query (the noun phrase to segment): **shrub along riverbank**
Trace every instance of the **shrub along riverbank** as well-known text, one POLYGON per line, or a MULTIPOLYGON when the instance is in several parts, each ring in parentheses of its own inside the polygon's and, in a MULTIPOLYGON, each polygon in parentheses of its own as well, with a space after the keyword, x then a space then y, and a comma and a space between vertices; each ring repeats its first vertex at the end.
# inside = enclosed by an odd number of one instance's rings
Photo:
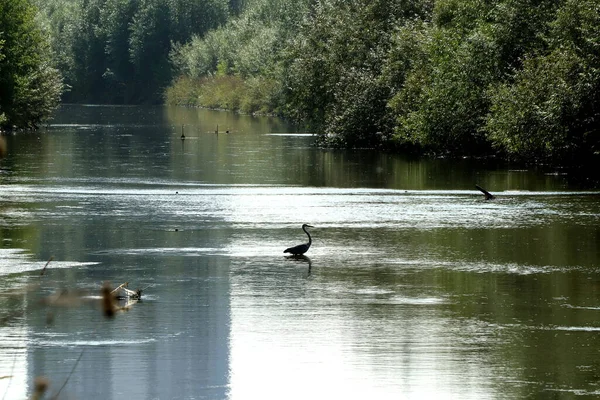
MULTIPOLYGON (((4 31, 15 19, 5 18, 0 39, 0 74, 18 70, 22 77, 11 81, 10 90, 19 91, 14 104, 7 107, 8 91, 2 87, 0 118, 7 119, 9 107, 34 112, 50 108, 61 86, 51 65, 57 67, 70 90, 63 94, 64 101, 104 103, 163 103, 226 109, 249 113, 274 114, 307 124, 327 145, 411 150, 445 156, 489 156, 536 163, 564 164, 597 163, 600 151, 600 8, 595 0, 161 0, 4 0, 1 4, 37 4, 41 12, 34 21, 49 36, 49 49, 33 53, 16 69, 14 54, 4 51, 16 42, 4 31), (53 62, 36 62, 42 69, 28 67, 30 61, 50 52, 53 62), (33 94, 45 93, 43 106, 16 107, 33 104, 33 94)), ((24 113, 14 113, 10 118, 15 121, 24 113)))
POLYGON ((595 0, 501 0, 493 2, 478 0, 345 0, 293 1, 258 0, 250 3, 246 11, 217 29, 174 49, 171 55, 178 77, 167 91, 166 98, 169 103, 238 110, 244 112, 267 112, 306 122, 330 144, 347 147, 380 147, 409 148, 441 155, 494 155, 522 161, 573 164, 587 160, 595 163, 600 149, 599 124, 600 74, 600 9, 595 0))

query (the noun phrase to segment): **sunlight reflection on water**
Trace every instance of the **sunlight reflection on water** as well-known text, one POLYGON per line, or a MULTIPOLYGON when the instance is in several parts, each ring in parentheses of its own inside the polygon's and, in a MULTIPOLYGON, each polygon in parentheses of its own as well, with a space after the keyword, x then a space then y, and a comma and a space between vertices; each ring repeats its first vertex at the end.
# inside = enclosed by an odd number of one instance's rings
MULTIPOLYGON (((492 274, 526 276, 577 270, 579 266, 492 260, 452 256, 451 246, 442 235, 436 248, 424 249, 420 236, 451 229, 468 242, 479 243, 479 230, 530 229, 573 218, 578 209, 571 203, 555 202, 552 194, 512 193, 488 203, 471 191, 418 191, 300 188, 275 186, 167 185, 145 182, 131 189, 126 181, 100 183, 81 181, 75 186, 13 185, 1 198, 14 204, 44 204, 40 207, 4 212, 4 218, 50 221, 61 219, 120 220, 119 231, 139 228, 127 225, 151 214, 154 221, 139 232, 148 238, 148 245, 133 247, 117 243, 90 251, 91 256, 103 258, 144 258, 157 266, 173 258, 223 258, 231 262, 230 290, 231 312, 229 397, 242 398, 372 397, 377 398, 496 398, 495 387, 490 382, 502 364, 483 355, 487 348, 504 342, 506 325, 475 323, 472 319, 456 320, 447 310, 460 306, 468 297, 449 295, 433 283, 413 282, 411 277, 427 274, 492 274), (283 248, 307 240, 299 226, 303 221, 312 223, 313 246, 304 260, 284 257, 283 248), (155 235, 162 235, 171 246, 159 243, 155 235)), ((35 348, 123 348, 134 358, 133 347, 147 349, 173 341, 154 332, 143 338, 80 339, 76 336, 29 339, 26 334, 21 340, 35 348)), ((45 262, 33 261, 23 250, 4 250, 0 274, 26 273, 41 269, 45 262)), ((98 262, 59 261, 51 263, 53 269, 78 269, 98 266, 98 262)), ((546 325, 540 329, 581 333, 597 331, 595 327, 546 325)), ((170 277, 171 284, 188 285, 201 282, 185 274, 180 278, 170 277)), ((161 295, 150 296, 150 303, 137 305, 133 312, 162 302, 161 295)), ((158 294, 168 287, 154 287, 158 294)), ((524 329, 516 324, 510 330, 524 329)))
MULTIPOLYGON (((234 224, 275 224, 273 227, 310 220, 319 222, 320 227, 384 228, 395 229, 416 228, 420 229, 459 228, 503 228, 542 225, 559 218, 573 218, 573 210, 564 208, 564 204, 552 202, 553 196, 550 192, 543 197, 528 195, 514 195, 491 202, 487 202, 469 192, 413 191, 329 189, 277 187, 201 187, 170 189, 164 190, 159 184, 152 188, 129 189, 86 186, 70 188, 11 185, 11 202, 35 201, 46 202, 49 196, 74 203, 57 205, 52 212, 67 214, 74 210, 87 211, 82 209, 91 201, 105 203, 98 212, 117 214, 138 214, 150 206, 166 215, 180 215, 186 218, 201 218, 206 216, 234 224)), ((16 208, 5 213, 5 218, 22 219, 30 217, 30 211, 16 208)), ((583 213, 598 220, 598 214, 583 213)))

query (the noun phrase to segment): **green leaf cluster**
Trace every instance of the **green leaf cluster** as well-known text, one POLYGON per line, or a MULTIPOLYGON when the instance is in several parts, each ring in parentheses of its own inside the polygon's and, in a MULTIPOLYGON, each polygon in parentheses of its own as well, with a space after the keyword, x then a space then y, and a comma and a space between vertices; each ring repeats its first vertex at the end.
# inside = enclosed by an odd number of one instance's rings
POLYGON ((52 65, 48 46, 43 33, 36 20, 37 9, 27 0, 0 0, 0 129, 34 129, 44 120, 49 117, 58 104, 63 87, 62 81, 59 73, 52 65))

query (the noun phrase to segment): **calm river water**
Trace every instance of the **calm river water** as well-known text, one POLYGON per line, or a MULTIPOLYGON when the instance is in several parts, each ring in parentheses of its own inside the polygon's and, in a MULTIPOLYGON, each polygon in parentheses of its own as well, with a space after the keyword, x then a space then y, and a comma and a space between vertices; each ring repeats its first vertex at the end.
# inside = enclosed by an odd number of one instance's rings
POLYGON ((25 399, 32 395, 36 378, 47 377, 48 394, 64 399, 450 399, 594 398, 600 395, 600 194, 571 186, 566 175, 485 167, 471 161, 422 161, 367 151, 335 151, 313 147, 313 137, 276 120, 185 108, 64 106, 49 126, 39 132, 5 137, 9 153, 0 162, 0 399, 25 399), (109 319, 102 315, 99 291, 104 282, 144 289, 142 300, 109 319), (312 224, 313 245, 303 259, 284 255, 283 249, 306 241, 301 224, 312 224), (474 186, 476 182, 498 196, 487 202, 474 186))

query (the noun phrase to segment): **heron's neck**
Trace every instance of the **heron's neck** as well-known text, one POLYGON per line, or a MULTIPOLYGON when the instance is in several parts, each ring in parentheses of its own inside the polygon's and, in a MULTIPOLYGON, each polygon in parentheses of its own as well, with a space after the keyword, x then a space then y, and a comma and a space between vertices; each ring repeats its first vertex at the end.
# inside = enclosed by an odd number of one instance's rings
POLYGON ((307 234, 309 241, 308 243, 311 244, 312 242, 312 241, 311 237, 309 233, 306 229, 306 227, 303 227, 304 232, 307 234))

